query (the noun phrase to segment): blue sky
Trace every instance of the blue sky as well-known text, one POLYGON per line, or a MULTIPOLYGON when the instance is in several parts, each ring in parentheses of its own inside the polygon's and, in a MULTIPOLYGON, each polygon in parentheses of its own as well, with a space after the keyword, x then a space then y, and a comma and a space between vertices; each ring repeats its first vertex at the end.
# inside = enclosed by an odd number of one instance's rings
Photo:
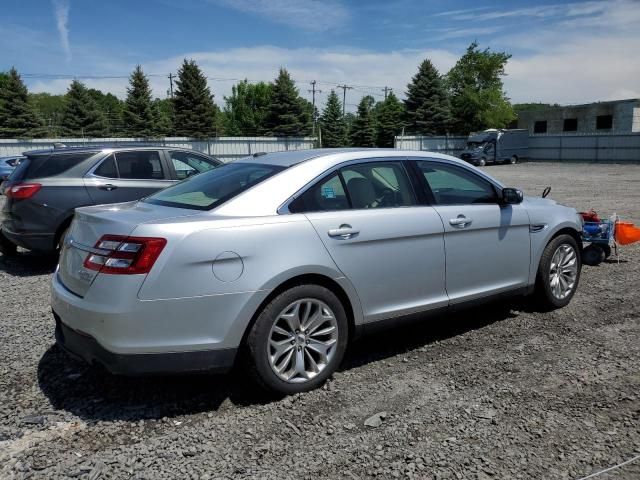
POLYGON ((640 0, 573 1, 525 0, 486 2, 467 0, 404 0, 394 1, 298 0, 3 0, 0 27, 0 70, 16 65, 33 91, 64 92, 70 80, 64 76, 77 76, 88 84, 124 96, 129 72, 139 62, 150 75, 155 95, 166 96, 169 72, 175 73, 182 58, 194 58, 205 70, 218 103, 229 93, 235 77, 269 81, 282 65, 290 70, 305 96, 309 81, 318 80, 320 104, 336 83, 357 85, 348 95, 351 106, 366 92, 382 97, 381 87, 390 86, 401 97, 420 60, 428 56, 444 74, 475 38, 481 46, 512 53, 504 84, 512 100, 575 103, 640 96, 640 0))

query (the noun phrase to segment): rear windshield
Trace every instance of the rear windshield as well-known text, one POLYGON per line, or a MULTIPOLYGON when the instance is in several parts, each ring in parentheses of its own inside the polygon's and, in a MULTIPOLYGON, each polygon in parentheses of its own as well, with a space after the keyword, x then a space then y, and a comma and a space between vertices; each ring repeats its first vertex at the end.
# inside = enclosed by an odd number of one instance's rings
POLYGON ((284 167, 271 165, 244 163, 231 163, 223 165, 201 174, 190 177, 179 183, 158 192, 144 199, 143 202, 173 207, 203 210, 208 210, 218 206, 242 192, 263 181, 284 169, 284 167))
POLYGON ((38 178, 50 177, 59 175, 67 171, 98 152, 84 152, 82 153, 46 155, 38 155, 30 156, 20 162, 10 177, 10 181, 21 181, 38 178))

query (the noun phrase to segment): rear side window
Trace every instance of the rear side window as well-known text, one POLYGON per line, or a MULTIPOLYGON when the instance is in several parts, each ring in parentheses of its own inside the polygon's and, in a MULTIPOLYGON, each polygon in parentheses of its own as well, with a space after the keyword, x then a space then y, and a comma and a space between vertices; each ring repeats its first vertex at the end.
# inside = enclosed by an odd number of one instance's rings
POLYGON ((333 175, 310 188, 297 199, 293 201, 289 207, 289 212, 294 213, 343 210, 349 209, 350 205, 341 180, 339 175, 336 171, 333 175))
POLYGON ((89 153, 58 154, 50 155, 37 155, 31 156, 20 162, 14 171, 11 179, 15 181, 20 181, 38 178, 52 177, 62 174, 94 155, 97 152, 89 153))
POLYGON ((214 208, 281 171, 285 168, 280 166, 245 163, 229 163, 216 168, 197 176, 189 177, 184 181, 160 191, 144 199, 143 202, 173 207, 201 210, 208 210, 214 208))
POLYGON ((119 174, 119 178, 124 179, 137 179, 160 180, 165 179, 160 158, 158 151, 133 151, 131 152, 116 152, 115 157, 119 174))
POLYGON ((98 167, 94 172, 94 175, 107 178, 118 178, 118 172, 116 167, 114 155, 111 155, 105 159, 98 167))
POLYGON ((401 162, 370 162, 347 166, 311 187, 289 205, 290 213, 297 213, 354 209, 390 208, 416 205, 416 200, 408 177, 401 162))

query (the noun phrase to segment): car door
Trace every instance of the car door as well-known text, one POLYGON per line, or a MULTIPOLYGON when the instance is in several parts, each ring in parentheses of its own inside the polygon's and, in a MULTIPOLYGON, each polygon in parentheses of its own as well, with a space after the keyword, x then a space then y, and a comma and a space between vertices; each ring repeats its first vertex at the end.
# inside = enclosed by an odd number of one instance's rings
POLYGON ((441 219, 432 207, 418 204, 403 162, 375 160, 344 166, 318 182, 291 204, 290 211, 305 213, 338 267, 354 286, 362 303, 365 321, 369 322, 400 315, 447 305, 448 301, 444 286, 445 271, 443 229, 441 219))
POLYGON ((166 165, 163 160, 159 150, 133 150, 115 152, 105 158, 85 176, 84 182, 92 201, 98 204, 123 202, 140 199, 176 182, 170 179, 166 165))
POLYGON ((178 180, 182 180, 190 176, 208 171, 222 164, 222 162, 213 159, 193 152, 176 150, 172 150, 167 152, 169 163, 173 171, 174 178, 178 180))
POLYGON ((527 286, 530 264, 530 237, 528 213, 522 205, 504 205, 499 202, 497 189, 492 183, 469 168, 435 161, 416 161, 416 165, 424 180, 435 209, 442 219, 445 233, 444 238, 446 254, 446 291, 453 304, 527 286))

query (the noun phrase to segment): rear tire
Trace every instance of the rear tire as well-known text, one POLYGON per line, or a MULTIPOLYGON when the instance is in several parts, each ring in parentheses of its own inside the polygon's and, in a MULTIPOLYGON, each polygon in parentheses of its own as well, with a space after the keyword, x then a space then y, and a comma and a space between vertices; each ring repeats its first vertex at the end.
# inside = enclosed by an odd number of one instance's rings
POLYGON ((317 388, 337 369, 343 358, 348 343, 348 321, 343 305, 333 292, 326 288, 318 285, 307 284, 292 287, 277 296, 263 308, 247 336, 244 362, 246 371, 256 382, 259 386, 272 393, 289 395, 307 391, 317 388))
POLYGON ((17 246, 8 239, 4 235, 0 229, 0 253, 7 257, 17 255, 17 246))
POLYGON ((553 238, 545 248, 541 257, 537 274, 535 292, 536 304, 541 310, 546 311, 564 307, 570 302, 579 284, 582 262, 579 248, 574 238, 566 233, 553 238))

